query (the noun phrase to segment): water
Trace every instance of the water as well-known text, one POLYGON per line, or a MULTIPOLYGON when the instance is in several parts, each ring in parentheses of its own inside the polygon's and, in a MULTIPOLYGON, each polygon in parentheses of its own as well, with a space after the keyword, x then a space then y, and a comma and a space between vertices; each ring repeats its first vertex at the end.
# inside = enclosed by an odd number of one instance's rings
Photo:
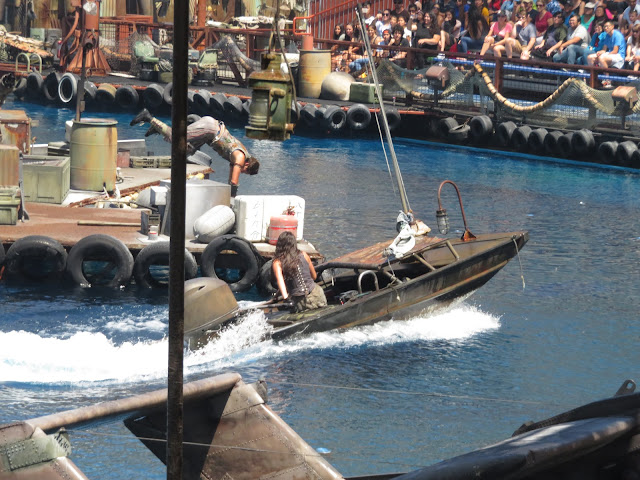
MULTIPOLYGON (((640 228, 638 224, 640 177, 635 172, 397 140, 396 147, 412 207, 418 216, 434 228, 437 185, 446 178, 455 181, 461 190, 471 232, 530 230, 531 240, 519 257, 464 303, 437 317, 383 323, 342 333, 326 333, 280 342, 258 342, 265 325, 259 313, 203 350, 185 357, 186 378, 191 379, 237 370, 248 383, 264 377, 270 386, 270 404, 312 447, 329 452, 326 457, 344 476, 410 470, 504 439, 526 420, 537 420, 590 401, 612 395, 626 378, 637 378, 640 302, 635 284, 640 272, 640 228)), ((0 283, 0 422, 24 419, 166 386, 166 295, 127 289, 122 292, 0 283)), ((305 235, 328 258, 392 235, 400 202, 393 191, 378 139, 328 139, 295 137, 284 143, 245 141, 262 162, 260 175, 241 178, 240 194, 297 194, 306 199, 305 235)), ((118 423, 72 432, 73 459, 90 478, 166 478, 161 464, 118 423)), ((60 138, 73 111, 11 104, 4 108, 26 107, 39 124, 33 131, 40 141, 60 138)), ((461 233, 462 222, 453 188, 446 186, 442 196, 454 229, 461 233)), ((143 136, 146 127, 128 128, 130 115, 100 114, 118 119, 120 138, 143 136)), ((225 181, 229 164, 216 158, 216 179, 225 181)), ((168 144, 153 138, 148 145, 157 154, 168 152, 168 144)), ((232 131, 244 139, 241 129, 232 131)))

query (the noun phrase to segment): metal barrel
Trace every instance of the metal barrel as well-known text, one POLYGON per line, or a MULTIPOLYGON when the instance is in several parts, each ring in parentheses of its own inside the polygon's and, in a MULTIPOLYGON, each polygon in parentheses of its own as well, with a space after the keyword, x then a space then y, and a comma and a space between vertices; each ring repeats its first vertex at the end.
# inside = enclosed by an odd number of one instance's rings
POLYGON ((70 185, 72 189, 98 191, 106 187, 107 191, 115 190, 117 159, 117 124, 116 120, 100 119, 83 119, 73 123, 70 138, 70 185))
POLYGON ((323 79, 331 72, 331 52, 328 50, 300 50, 299 69, 299 96, 309 98, 319 98, 323 79))

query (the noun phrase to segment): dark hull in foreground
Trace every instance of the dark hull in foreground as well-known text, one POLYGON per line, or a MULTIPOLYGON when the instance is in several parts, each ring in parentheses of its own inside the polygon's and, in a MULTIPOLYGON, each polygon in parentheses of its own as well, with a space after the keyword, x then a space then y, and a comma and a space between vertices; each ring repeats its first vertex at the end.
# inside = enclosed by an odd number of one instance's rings
MULTIPOLYGON (((524 424, 509 439, 410 473, 379 473, 349 478, 353 480, 402 480, 497 479, 530 480, 565 479, 597 480, 634 479, 640 478, 640 394, 634 393, 635 383, 627 380, 615 397, 589 404, 540 422, 524 424)), ((247 386, 238 374, 224 374, 184 385, 184 479, 234 479, 327 480, 345 478, 315 451, 266 405, 266 386, 262 383, 247 386)), ((75 428, 105 421, 124 419, 125 424, 161 461, 165 462, 166 436, 166 389, 125 399, 106 402, 93 406, 0 426, 0 480, 87 480, 69 457, 71 450, 68 435, 75 428)))
MULTIPOLYGON (((479 235, 470 240, 418 237, 414 248, 402 258, 389 261, 382 253, 391 241, 381 242, 320 265, 316 269, 322 278, 320 282, 329 303, 327 307, 300 313, 292 313, 286 304, 260 305, 273 329, 270 337, 280 339, 296 334, 311 333, 371 324, 390 319, 401 320, 433 312, 472 292, 486 283, 516 255, 528 240, 528 232, 511 232, 479 235)), ((220 328, 241 318, 247 311, 234 310, 230 294, 218 281, 199 278, 187 282, 185 296, 188 309, 185 313, 185 335, 193 347, 203 342, 220 328)))

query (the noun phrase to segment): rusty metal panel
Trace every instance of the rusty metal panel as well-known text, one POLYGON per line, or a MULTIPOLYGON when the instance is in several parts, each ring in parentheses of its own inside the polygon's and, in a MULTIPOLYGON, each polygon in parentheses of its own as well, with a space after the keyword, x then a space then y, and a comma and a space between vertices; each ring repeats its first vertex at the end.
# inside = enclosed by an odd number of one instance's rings
POLYGON ((30 120, 24 111, 20 110, 0 110, 0 144, 17 146, 20 151, 24 153, 30 153, 31 141, 31 127, 30 120))
MULTIPOLYGON (((389 239, 347 254, 332 260, 330 262, 351 263, 356 263, 370 265, 376 265, 380 267, 384 265, 388 262, 388 258, 382 253, 391 243, 394 239, 389 239)), ((418 252, 430 245, 443 241, 439 237, 417 236, 415 245, 411 252, 418 252)))
POLYGON ((0 145, 0 185, 19 185, 19 172, 20 162, 19 151, 15 145, 0 145))

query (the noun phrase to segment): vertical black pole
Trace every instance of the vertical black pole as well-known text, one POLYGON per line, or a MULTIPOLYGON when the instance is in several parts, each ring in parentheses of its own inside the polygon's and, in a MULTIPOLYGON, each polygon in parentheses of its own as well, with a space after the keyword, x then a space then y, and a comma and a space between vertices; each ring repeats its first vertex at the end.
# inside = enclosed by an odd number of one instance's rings
POLYGON ((172 119, 172 133, 171 202, 170 249, 169 310, 169 339, 167 418, 167 480, 182 480, 183 460, 183 354, 184 332, 184 264, 185 234, 186 152, 187 78, 189 35, 189 1, 175 1, 174 6, 173 78, 172 119))

